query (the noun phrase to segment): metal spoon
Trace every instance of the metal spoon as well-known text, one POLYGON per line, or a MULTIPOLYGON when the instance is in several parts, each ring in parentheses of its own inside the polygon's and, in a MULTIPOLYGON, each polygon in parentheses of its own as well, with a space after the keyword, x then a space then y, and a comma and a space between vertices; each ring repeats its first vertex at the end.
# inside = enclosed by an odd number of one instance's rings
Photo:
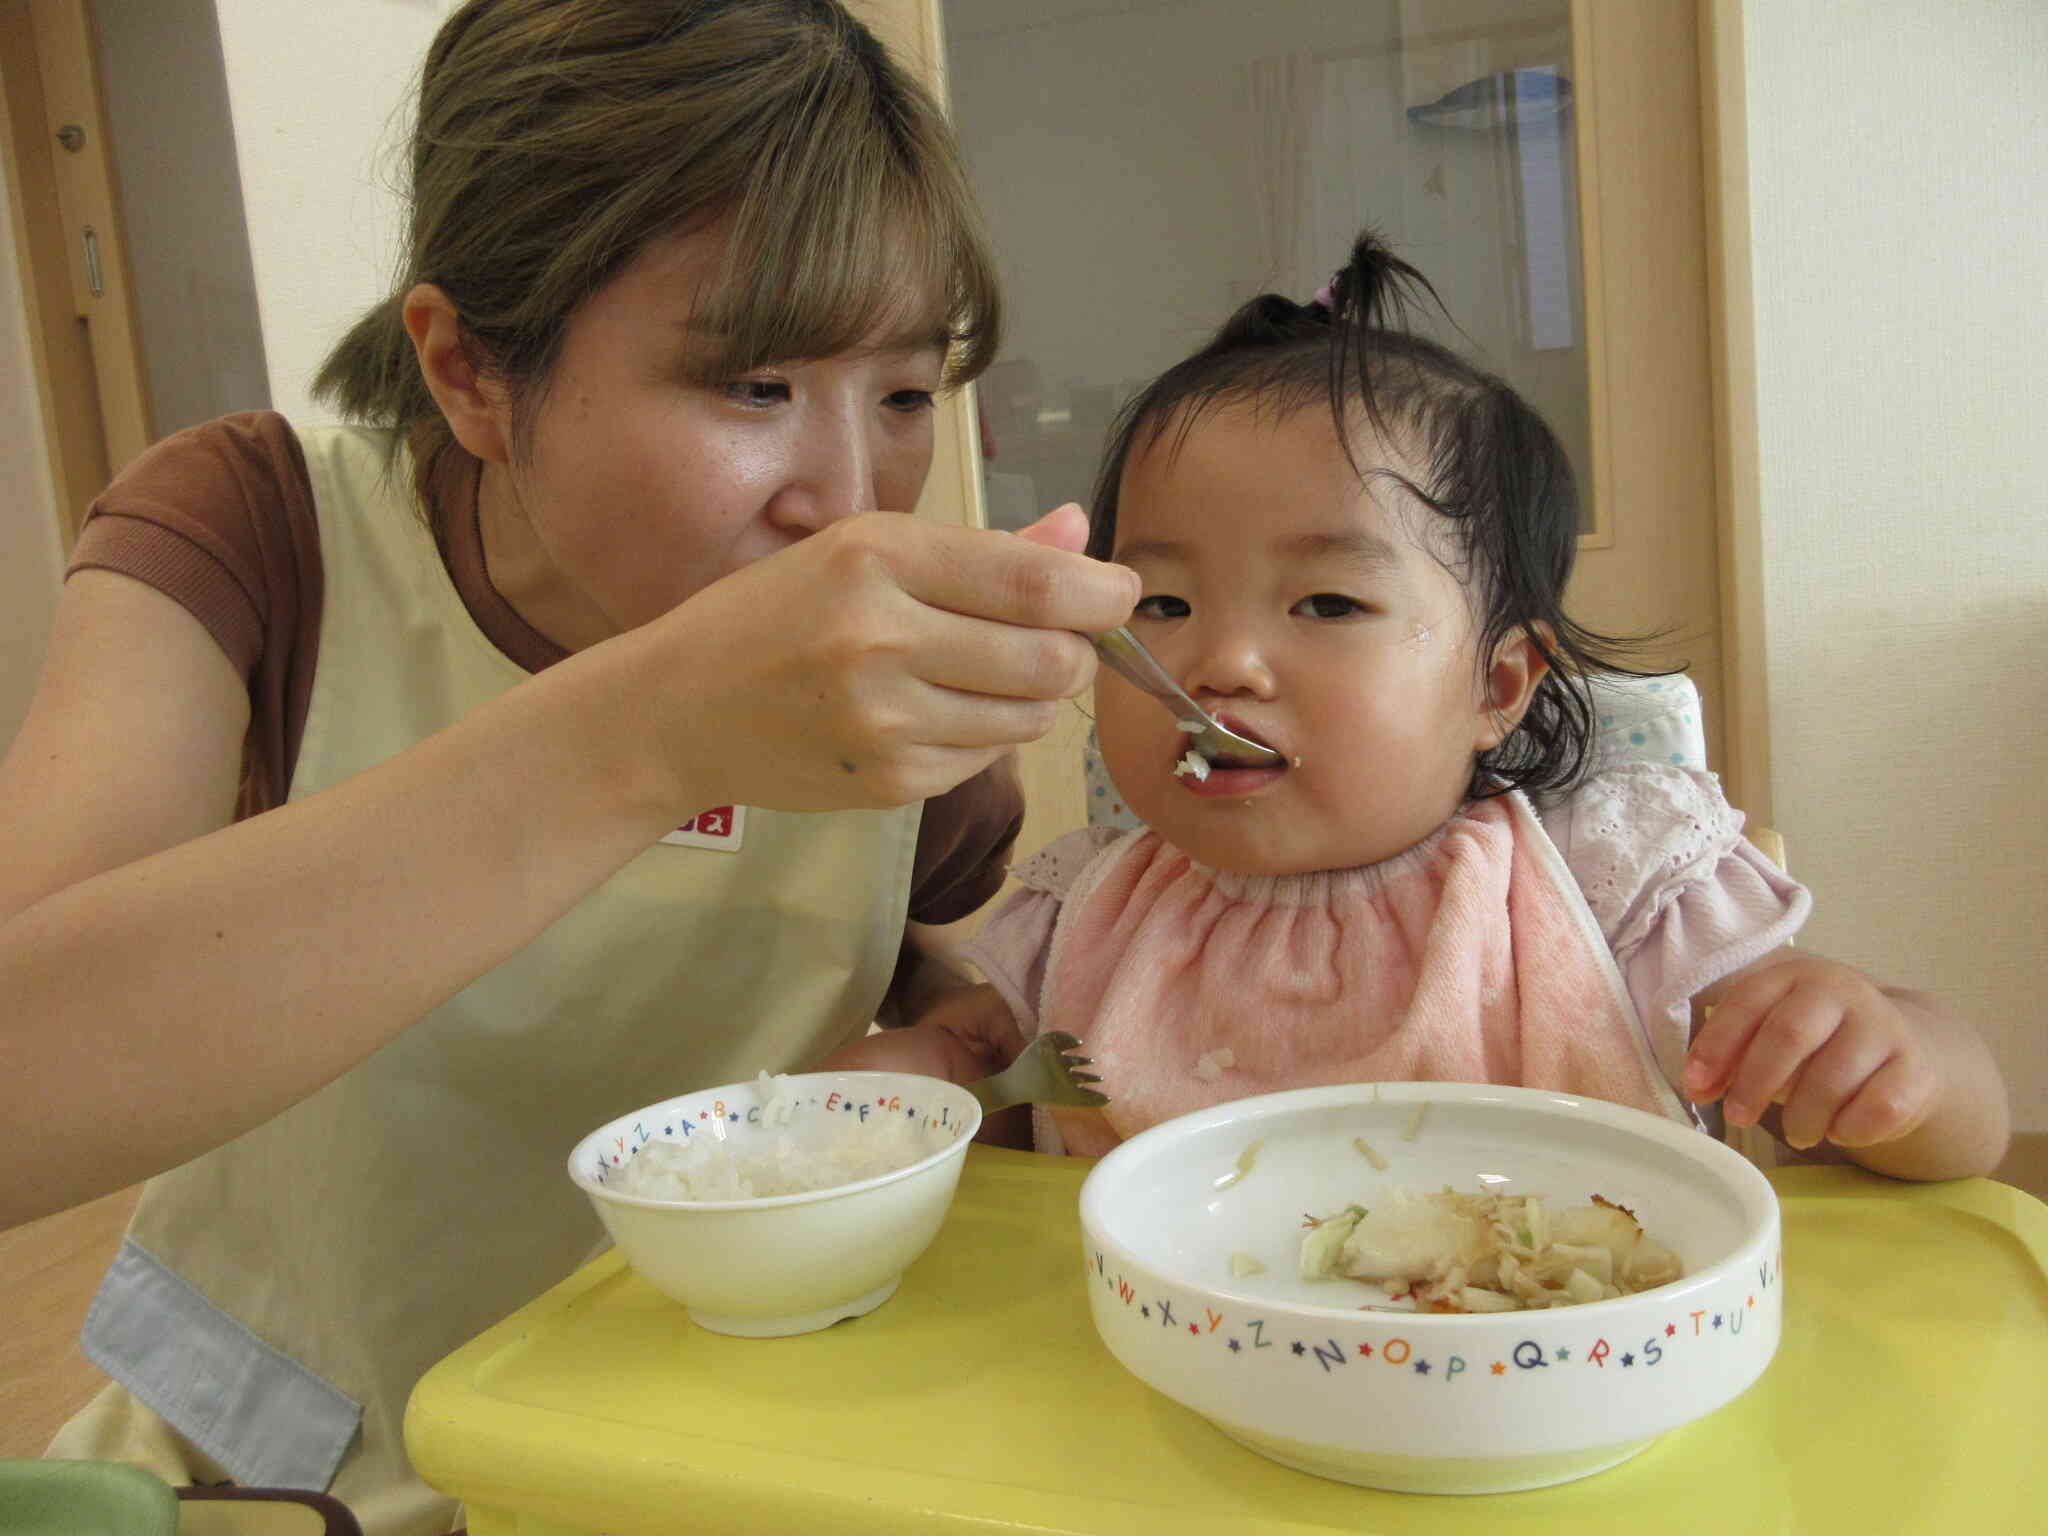
POLYGON ((1200 725, 1192 734, 1191 748, 1205 758, 1246 766, 1274 766, 1283 762, 1281 755, 1259 743, 1244 738, 1222 726, 1188 696, 1125 625, 1090 638, 1102 661, 1137 687, 1163 701, 1181 721, 1200 725))

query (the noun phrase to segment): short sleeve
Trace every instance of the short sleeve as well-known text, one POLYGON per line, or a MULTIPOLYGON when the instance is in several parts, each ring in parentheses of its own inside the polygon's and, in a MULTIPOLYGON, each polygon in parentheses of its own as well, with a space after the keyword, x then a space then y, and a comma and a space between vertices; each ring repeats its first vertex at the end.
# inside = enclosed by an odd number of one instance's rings
POLYGON ((1543 813, 1543 821, 1599 923, 1668 1078, 1678 1081, 1691 1032, 1691 1000, 1698 992, 1791 941, 1810 913, 1811 895, 1742 837, 1743 814, 1728 805, 1713 774, 1671 766, 1632 763, 1597 775, 1543 813))
POLYGON ((1053 934, 1065 894, 1091 859, 1119 835, 1115 829, 1090 827, 1060 837, 1019 866, 1015 873, 1019 886, 981 926, 967 947, 967 956, 998 991, 1011 1010, 1025 1038, 1034 1038, 1040 1029, 1038 1011, 1053 934))
POLYGON ((936 925, 954 922, 978 910, 1000 890, 1023 818, 1023 798, 1013 756, 1007 755, 953 789, 926 802, 919 827, 908 915, 912 921, 936 925))
POLYGON ((249 687, 251 715, 240 815, 253 814, 283 801, 302 734, 317 654, 324 585, 316 511, 300 442, 286 419, 272 411, 230 416, 173 434, 148 448, 94 501, 74 549, 69 570, 104 569, 144 582, 180 603, 208 630, 249 687))

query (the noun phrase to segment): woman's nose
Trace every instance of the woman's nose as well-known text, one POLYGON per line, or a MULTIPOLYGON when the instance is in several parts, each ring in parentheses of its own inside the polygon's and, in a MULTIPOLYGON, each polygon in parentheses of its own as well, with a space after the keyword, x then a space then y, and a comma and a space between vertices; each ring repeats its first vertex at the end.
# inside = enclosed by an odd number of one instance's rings
POLYGON ((1181 677, 1182 686, 1199 701, 1206 695, 1218 698, 1238 696, 1270 697, 1276 688, 1268 647, 1252 624, 1222 621, 1194 626, 1188 667, 1181 677))
POLYGON ((786 476, 769 503, 769 518, 779 526, 800 534, 813 533, 854 514, 877 509, 875 450, 864 424, 836 416, 811 421, 802 432, 786 476))

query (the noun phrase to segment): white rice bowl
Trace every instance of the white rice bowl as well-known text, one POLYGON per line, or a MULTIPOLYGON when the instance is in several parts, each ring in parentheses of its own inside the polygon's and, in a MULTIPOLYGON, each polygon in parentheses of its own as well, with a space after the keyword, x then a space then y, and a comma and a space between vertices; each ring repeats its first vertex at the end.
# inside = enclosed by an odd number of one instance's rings
POLYGON ((709 1330, 741 1336, 777 1336, 811 1331, 872 1310, 895 1292, 903 1271, 934 1238, 951 1203, 967 1147, 981 1122, 980 1106, 965 1089, 938 1079, 897 1073, 822 1073, 777 1076, 762 1073, 755 1081, 702 1090, 637 1110, 589 1133, 570 1154, 569 1171, 631 1267, 709 1330))

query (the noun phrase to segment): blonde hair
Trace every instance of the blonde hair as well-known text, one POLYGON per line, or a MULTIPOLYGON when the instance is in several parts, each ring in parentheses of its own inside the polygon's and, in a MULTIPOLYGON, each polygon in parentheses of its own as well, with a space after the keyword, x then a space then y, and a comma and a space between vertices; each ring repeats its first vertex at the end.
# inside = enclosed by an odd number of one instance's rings
POLYGON ((522 451, 572 315, 657 238, 720 228, 725 256, 696 319, 720 344, 708 370, 734 376, 767 363, 834 356, 876 336, 946 345, 948 385, 974 378, 994 357, 1000 337, 994 258, 948 125, 933 99, 836 0, 468 0, 440 28, 421 69, 411 150, 407 248, 390 296, 356 323, 324 363, 313 388, 350 418, 399 429, 411 442, 422 500, 440 462, 458 446, 423 381, 402 318, 403 295, 418 282, 439 286, 456 309, 473 363, 504 383, 513 403, 514 451, 522 451))

